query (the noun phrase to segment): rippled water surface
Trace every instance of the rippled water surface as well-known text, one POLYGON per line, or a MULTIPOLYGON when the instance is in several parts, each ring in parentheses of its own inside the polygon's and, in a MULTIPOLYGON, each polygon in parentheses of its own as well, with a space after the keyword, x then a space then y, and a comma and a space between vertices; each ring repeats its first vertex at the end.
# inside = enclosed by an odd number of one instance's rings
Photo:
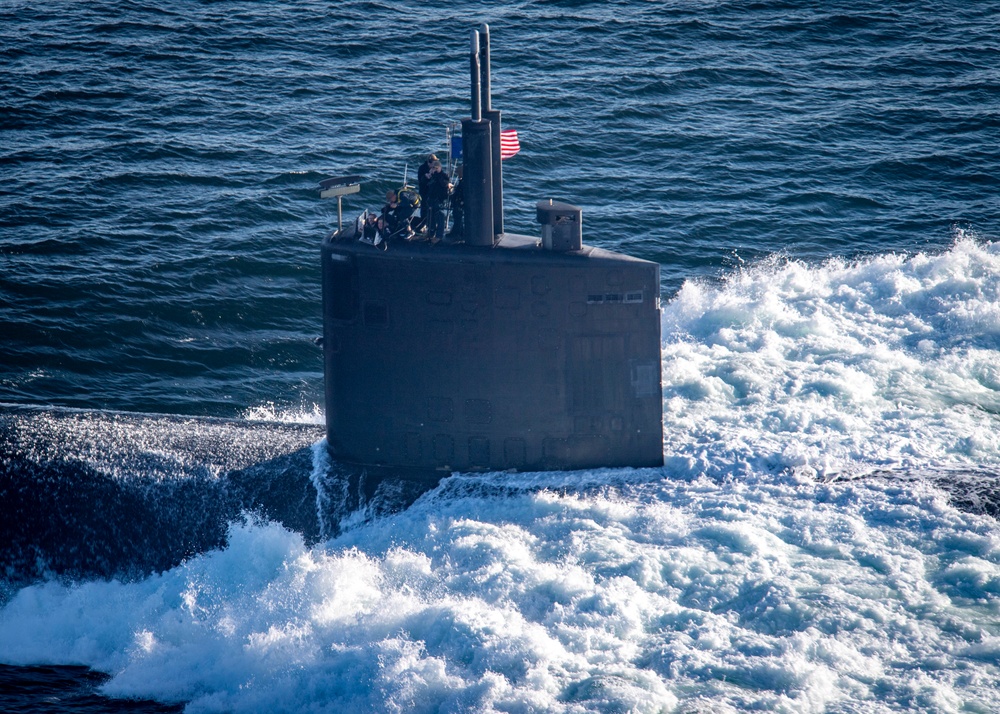
POLYGON ((994 711, 1000 708, 1000 536, 996 479, 1000 469, 1000 3, 547 2, 481 4, 160 2, 0 2, 0 403, 0 484, 8 510, 0 639, 1 678, 41 694, 9 705, 68 696, 68 711, 186 706, 191 711, 994 711), (445 126, 468 115, 468 31, 484 20, 491 26, 494 102, 523 148, 504 164, 507 229, 536 235, 535 201, 554 197, 583 207, 584 241, 659 262, 663 281, 664 469, 455 477, 394 515, 363 508, 345 516, 322 449, 319 241, 336 223, 336 204, 318 199, 317 182, 332 175, 362 174, 363 192, 344 201, 347 216, 374 207, 431 151, 445 150, 445 126), (255 519, 237 515, 276 496, 284 506, 255 519))
POLYGON ((518 232, 535 233, 533 201, 555 196, 584 208, 585 240, 660 261, 668 299, 686 279, 717 276, 775 253, 814 263, 835 256, 947 249, 956 225, 989 239, 997 231, 998 148, 997 8, 989 3, 924 5, 683 3, 523 3, 430 10, 399 3, 162 3, 153 8, 126 3, 7 3, 2 12, 0 238, 4 341, 0 353, 0 398, 11 401, 232 416, 268 401, 291 407, 321 401, 318 354, 310 342, 320 332, 316 244, 336 219, 333 204, 319 201, 314 187, 322 177, 357 172, 365 177, 364 192, 347 201, 348 213, 372 206, 429 150, 443 150, 445 125, 467 114, 467 30, 481 20, 492 22, 495 101, 525 149, 506 164, 507 224, 518 232))

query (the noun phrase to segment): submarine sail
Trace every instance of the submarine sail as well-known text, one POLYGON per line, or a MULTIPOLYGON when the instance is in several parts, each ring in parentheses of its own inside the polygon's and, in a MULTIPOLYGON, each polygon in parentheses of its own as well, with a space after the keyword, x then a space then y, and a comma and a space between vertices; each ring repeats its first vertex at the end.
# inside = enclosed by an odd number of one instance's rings
POLYGON ((470 34, 471 117, 463 122, 464 241, 447 243, 400 241, 376 246, 364 240, 357 222, 331 234, 321 243, 327 445, 333 458, 345 462, 415 473, 462 471, 576 469, 617 466, 645 467, 663 464, 660 341, 659 264, 582 244, 582 209, 553 199, 539 201, 535 210, 541 236, 504 233, 499 147, 500 113, 490 107, 489 31, 485 24, 470 34))

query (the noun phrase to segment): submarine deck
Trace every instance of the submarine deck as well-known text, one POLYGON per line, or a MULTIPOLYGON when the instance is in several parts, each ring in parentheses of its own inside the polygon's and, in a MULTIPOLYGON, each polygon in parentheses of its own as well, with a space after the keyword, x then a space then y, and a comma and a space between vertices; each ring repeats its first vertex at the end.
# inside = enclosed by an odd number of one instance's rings
POLYGON ((338 253, 347 253, 355 255, 382 256, 395 259, 406 258, 439 260, 448 262, 457 260, 475 262, 486 261, 499 263, 529 261, 543 261, 554 264, 578 264, 582 261, 598 262, 603 261, 656 265, 651 261, 585 244, 581 249, 574 251, 556 251, 544 249, 538 237, 505 232, 493 246, 482 247, 444 241, 433 244, 426 240, 399 241, 391 244, 385 249, 358 239, 354 225, 342 230, 335 231, 327 236, 323 244, 338 253))

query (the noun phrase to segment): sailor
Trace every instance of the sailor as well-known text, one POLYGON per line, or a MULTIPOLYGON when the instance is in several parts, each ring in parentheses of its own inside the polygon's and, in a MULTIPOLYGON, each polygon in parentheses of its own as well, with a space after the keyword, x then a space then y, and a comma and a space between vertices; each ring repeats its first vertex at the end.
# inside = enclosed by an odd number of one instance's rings
POLYGON ((377 246, 381 241, 383 237, 379 235, 378 215, 373 212, 368 212, 363 225, 363 230, 362 237, 364 241, 377 246))
POLYGON ((418 192, 421 200, 420 202, 421 206, 420 210, 421 224, 417 226, 418 230, 427 228, 427 197, 427 190, 429 183, 432 164, 438 160, 435 154, 431 153, 418 169, 418 192))
POLYGON ((396 231, 397 236, 408 240, 412 240, 414 231, 418 229, 420 224, 420 219, 414 215, 421 202, 417 193, 411 187, 405 186, 396 191, 398 205, 394 212, 397 224, 396 231))
POLYGON ((436 243, 444 237, 445 223, 445 204, 448 199, 451 187, 448 174, 444 172, 440 161, 435 160, 431 165, 427 188, 427 213, 428 235, 431 242, 436 243))
POLYGON ((394 214, 398 206, 398 199, 395 190, 389 190, 386 194, 386 201, 381 211, 381 215, 387 226, 391 225, 394 214))
POLYGON ((381 220, 387 232, 386 238, 391 239, 404 238, 408 237, 409 231, 409 215, 403 217, 398 196, 396 191, 391 190, 386 193, 386 202, 382 209, 381 216, 381 220))

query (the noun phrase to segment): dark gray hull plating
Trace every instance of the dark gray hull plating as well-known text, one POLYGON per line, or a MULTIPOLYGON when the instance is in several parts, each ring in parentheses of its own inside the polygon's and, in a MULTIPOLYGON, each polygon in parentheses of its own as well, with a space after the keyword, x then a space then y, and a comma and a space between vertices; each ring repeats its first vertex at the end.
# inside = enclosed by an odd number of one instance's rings
POLYGON ((493 247, 404 244, 383 251, 354 239, 353 229, 327 238, 322 245, 327 434, 331 455, 342 461, 419 472, 576 469, 615 466, 662 466, 662 412, 660 356, 659 265, 592 247, 570 252, 544 250, 535 238, 507 234, 493 247))

